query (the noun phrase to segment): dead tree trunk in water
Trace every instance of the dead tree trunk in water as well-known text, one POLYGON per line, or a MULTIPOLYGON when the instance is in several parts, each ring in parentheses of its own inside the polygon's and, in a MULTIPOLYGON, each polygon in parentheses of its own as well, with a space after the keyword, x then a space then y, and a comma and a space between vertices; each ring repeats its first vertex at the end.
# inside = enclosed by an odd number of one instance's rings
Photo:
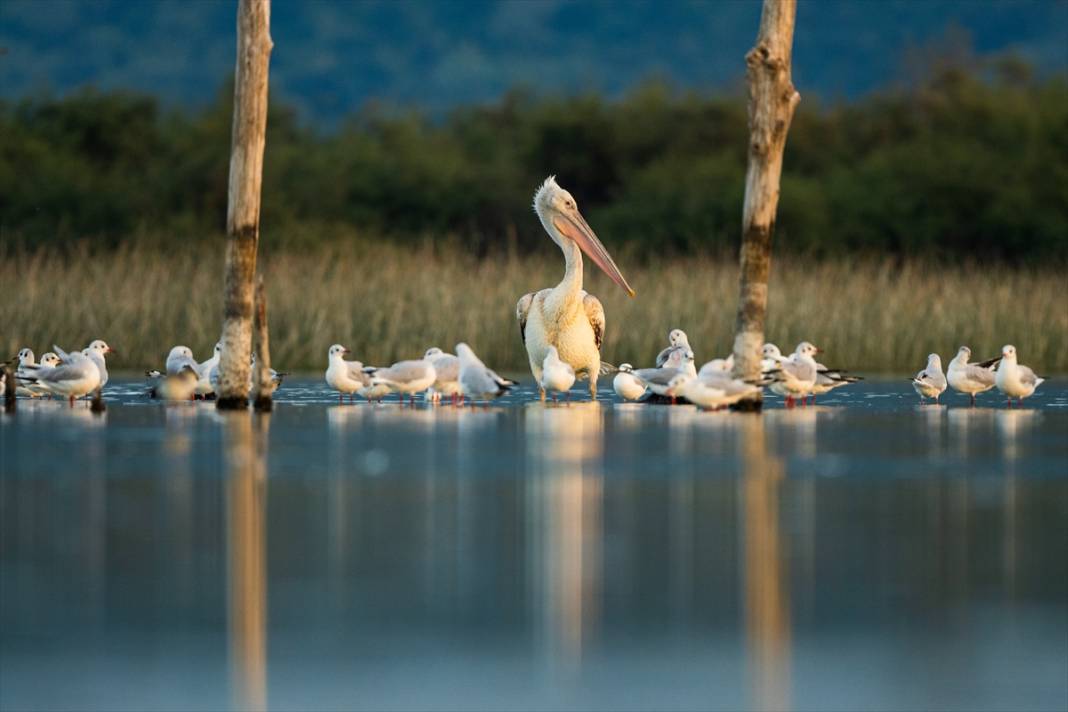
MULTIPOLYGON (((791 76, 791 53, 797 0, 764 0, 760 26, 755 47, 746 55, 750 138, 743 213, 743 229, 740 256, 740 290, 733 350, 735 376, 750 379, 759 378, 766 315, 772 239, 779 193, 783 154, 789 127, 800 96, 793 86, 791 76)), ((761 396, 740 402, 736 409, 759 411, 762 404, 761 396)))
POLYGON ((267 113, 269 56, 273 45, 269 32, 270 0, 240 0, 237 15, 237 55, 235 71, 234 106, 228 197, 226 265, 220 382, 217 407, 221 409, 246 408, 248 399, 254 300, 254 286, 259 230, 262 173, 267 113))
POLYGON ((256 280, 255 299, 255 335, 257 358, 253 375, 254 401, 254 410, 262 412, 268 412, 272 410, 272 396, 274 385, 270 372, 270 362, 269 337, 267 313, 267 302, 263 278, 261 274, 256 280))

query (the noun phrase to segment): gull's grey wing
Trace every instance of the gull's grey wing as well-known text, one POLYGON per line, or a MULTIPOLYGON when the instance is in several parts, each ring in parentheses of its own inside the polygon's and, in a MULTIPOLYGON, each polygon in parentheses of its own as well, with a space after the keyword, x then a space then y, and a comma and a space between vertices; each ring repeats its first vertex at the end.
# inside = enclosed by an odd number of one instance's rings
POLYGON ((669 358, 672 352, 679 347, 675 346, 669 346, 665 348, 657 355, 655 363, 657 368, 663 367, 669 358))
POLYGON ((968 364, 965 370, 966 377, 970 380, 973 380, 982 384, 991 386, 995 385, 996 373, 988 367, 981 366, 980 364, 968 364))
POLYGON ((456 356, 448 355, 442 355, 434 359, 433 362, 437 375, 437 380, 442 381, 456 381, 459 376, 460 367, 459 360, 456 356))
POLYGON ((675 376, 681 373, 680 369, 670 368, 646 368, 632 371, 633 375, 643 382, 656 385, 667 386, 675 376))
POLYGON ((1019 377, 1022 384, 1029 385, 1034 385, 1038 382, 1038 377, 1030 367, 1019 365, 1018 367, 1019 377))
POLYGON ((1002 359, 1001 355, 997 357, 973 364, 969 364, 977 367, 986 369, 990 369, 998 364, 1002 359))

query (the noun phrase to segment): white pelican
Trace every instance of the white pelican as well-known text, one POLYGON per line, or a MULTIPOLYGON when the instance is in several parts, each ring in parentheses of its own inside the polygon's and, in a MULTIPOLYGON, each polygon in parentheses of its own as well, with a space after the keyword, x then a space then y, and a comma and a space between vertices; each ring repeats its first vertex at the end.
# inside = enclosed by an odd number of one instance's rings
POLYGON ((600 301, 583 289, 583 252, 630 296, 635 295, 606 249, 582 216, 573 197, 549 176, 534 195, 533 206, 544 228, 563 253, 566 266, 563 280, 555 287, 524 295, 518 302, 516 311, 521 333, 528 355, 531 371, 539 386, 541 398, 545 397, 544 389, 540 388, 542 367, 550 345, 556 347, 561 360, 571 365, 577 374, 589 377, 591 399, 596 397, 597 380, 601 372, 600 348, 605 334, 605 315, 600 301))
POLYGON ((1032 369, 1026 366, 1018 364, 1016 348, 1012 345, 1005 345, 1002 350, 1002 358, 996 373, 996 384, 998 389, 1006 394, 1011 408, 1011 398, 1015 397, 1022 406, 1022 399, 1032 395, 1039 385, 1043 383, 1045 379, 1036 375, 1032 369))
POLYGON ((198 377, 195 367, 190 364, 184 364, 177 374, 165 376, 150 389, 149 396, 154 399, 173 401, 185 401, 192 400, 197 387, 198 377))
POLYGON ((468 397, 473 399, 492 399, 502 396, 517 384, 513 381, 501 377, 486 366, 466 343, 460 343, 455 346, 460 365, 459 380, 462 397, 468 397))
POLYGON ((423 359, 412 359, 398 362, 387 368, 365 367, 363 372, 371 374, 371 386, 386 386, 392 391, 397 393, 402 402, 405 393, 409 394, 409 402, 414 404, 414 394, 426 390, 436 381, 436 370, 430 361, 423 359))
POLYGON ((436 379, 427 394, 432 402, 439 402, 442 396, 451 398, 454 404, 460 393, 459 375, 460 369, 460 363, 458 357, 452 354, 446 353, 438 347, 431 347, 424 353, 424 359, 431 362, 434 366, 436 373, 436 379))
POLYGON ((325 373, 325 380, 328 386, 338 391, 340 405, 344 394, 349 394, 351 403, 355 393, 370 385, 371 380, 369 376, 363 372, 363 364, 358 361, 346 361, 343 357, 351 352, 341 344, 333 344, 328 351, 328 367, 325 373))
POLYGON ((917 373, 911 381, 914 389, 920 397, 922 403, 925 398, 933 398, 937 403, 939 396, 947 389, 947 380, 942 368, 940 356, 936 352, 928 355, 926 367, 917 373))
POLYGON ((969 363, 971 349, 966 346, 961 346, 956 356, 951 360, 946 374, 949 386, 955 390, 969 395, 973 406, 976 402, 976 395, 994 387, 996 378, 994 370, 1001 357, 996 358, 974 364, 969 363))
POLYGON ((636 401, 645 394, 646 388, 632 373, 633 367, 629 363, 624 363, 619 367, 619 371, 615 376, 613 380, 613 386, 614 390, 619 397, 628 401, 636 401))
POLYGON ((549 346, 543 365, 541 380, 539 384, 542 391, 552 392, 552 396, 555 403, 557 392, 568 394, 576 379, 575 372, 571 365, 562 361, 555 346, 549 346))

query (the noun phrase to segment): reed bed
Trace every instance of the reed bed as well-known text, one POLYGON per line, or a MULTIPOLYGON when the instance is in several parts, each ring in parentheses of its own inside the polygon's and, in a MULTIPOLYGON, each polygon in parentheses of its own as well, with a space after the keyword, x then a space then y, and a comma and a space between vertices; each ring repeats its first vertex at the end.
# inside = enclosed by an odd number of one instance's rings
MULTIPOLYGON (((336 342, 345 344, 366 364, 382 364, 418 355, 434 344, 450 350, 457 341, 467 341, 489 363, 502 370, 521 372, 528 366, 513 313, 519 295, 557 283, 563 263, 552 249, 536 257, 499 256, 479 259, 456 250, 348 243, 310 250, 269 251, 260 259, 269 292, 273 365, 287 371, 316 371, 325 368, 327 347, 336 342)), ((826 364, 871 373, 910 373, 922 367, 929 351, 949 359, 960 344, 969 344, 978 358, 995 354, 1004 343, 1015 343, 1023 360, 1041 372, 1068 372, 1068 307, 1061 269, 999 266, 930 266, 919 263, 873 260, 823 262, 783 257, 773 264, 767 337, 787 350, 805 338, 826 350, 826 364)), ((71 348, 102 337, 120 352, 111 366, 117 371, 137 371, 162 364, 170 347, 181 342, 205 359, 219 334, 221 320, 222 244, 176 255, 134 245, 108 253, 35 251, 0 254, 0 345, 8 355, 27 345, 41 353, 55 343, 71 348)), ((603 354, 608 362, 648 365, 665 341, 669 328, 685 328, 700 361, 730 351, 737 286, 737 267, 732 260, 704 259, 649 261, 623 257, 620 265, 638 294, 633 300, 587 265, 587 287, 602 299, 609 319, 603 354)))

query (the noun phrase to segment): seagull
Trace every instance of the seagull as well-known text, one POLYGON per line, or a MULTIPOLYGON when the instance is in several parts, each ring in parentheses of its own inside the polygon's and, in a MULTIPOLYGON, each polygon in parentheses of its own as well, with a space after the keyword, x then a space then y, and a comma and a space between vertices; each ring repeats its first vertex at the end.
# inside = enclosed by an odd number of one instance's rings
POLYGON ((812 396, 811 400, 815 404, 815 397, 827 393, 836 388, 858 382, 865 379, 859 376, 848 375, 846 371, 833 369, 829 369, 821 363, 817 363, 817 378, 811 392, 812 396))
POLYGON ((762 355, 761 368, 762 372, 767 372, 775 370, 781 362, 787 359, 781 353, 779 347, 772 343, 765 343, 762 349, 762 355))
MULTIPOLYGON (((146 375, 152 378, 159 378, 165 375, 177 375, 186 364, 192 366, 195 372, 200 373, 199 365, 194 359, 192 350, 188 347, 183 345, 175 345, 169 352, 165 364, 165 371, 161 373, 157 370, 146 371, 146 375)), ((221 351, 221 345, 217 344, 217 352, 213 357, 216 364, 218 361, 217 356, 219 351, 221 351)))
POLYGON ((556 392, 568 394, 576 379, 574 368, 561 360, 555 346, 549 346, 543 363, 541 379, 539 385, 542 393, 549 391, 553 393, 553 401, 556 402, 556 392))
MULTIPOLYGON (((549 176, 534 195, 533 207, 547 233, 563 252, 566 267, 563 279, 557 286, 523 295, 517 303, 516 314, 532 373, 540 388, 542 368, 549 346, 556 346, 560 359, 573 367, 577 374, 588 377, 591 399, 595 399, 598 377, 603 374, 600 350, 604 336, 606 323, 603 307, 598 299, 583 289, 583 252, 620 287, 633 297, 634 293, 610 255, 581 214, 572 195, 557 184, 555 177, 549 176)), ((605 372, 615 370, 605 364, 605 372)))
POLYGON ((1018 404, 1022 406, 1022 399, 1032 395, 1039 385, 1043 383, 1045 379, 1036 375, 1032 369, 1026 366, 1018 364, 1016 348, 1012 345, 1005 345, 1002 350, 1002 357, 996 373, 996 385, 999 390, 1005 393, 1010 407, 1012 397, 1017 398, 1018 404))
POLYGON ((681 373, 688 373, 687 364, 693 365, 693 353, 689 348, 673 350, 663 366, 654 368, 634 369, 628 367, 627 371, 620 370, 631 375, 657 395, 667 396, 668 385, 673 377, 681 373))
POLYGON ((103 361, 96 351, 87 349, 89 355, 79 352, 68 353, 57 346, 53 346, 61 363, 57 366, 31 376, 19 377, 21 380, 38 384, 49 392, 69 399, 69 404, 73 408, 74 400, 91 393, 101 385, 101 370, 97 361, 103 361))
POLYGON ((814 355, 819 353, 819 349, 807 341, 799 344, 792 356, 779 362, 777 368, 764 373, 772 379, 771 387, 774 392, 782 394, 786 397, 786 407, 793 407, 795 398, 803 398, 811 393, 816 382, 819 371, 814 355))
POLYGON ((325 380, 328 386, 338 391, 340 405, 344 394, 349 394, 351 403, 353 400, 353 395, 371 384, 371 377, 363 372, 363 364, 358 361, 345 361, 344 356, 352 352, 341 344, 333 344, 328 351, 328 367, 325 373, 325 380))
POLYGON ((424 360, 430 361, 434 366, 436 374, 436 380, 428 393, 434 402, 439 401, 442 396, 450 397, 454 404, 460 393, 459 375, 460 369, 460 362, 457 356, 443 352, 439 347, 431 347, 424 353, 424 360))
POLYGON ((412 359, 398 362, 387 368, 373 367, 365 367, 364 372, 371 375, 371 386, 386 386, 392 391, 397 393, 402 403, 405 392, 409 395, 409 402, 414 405, 414 394, 426 390, 436 381, 436 371, 432 363, 425 359, 412 359))
POLYGON ((213 394, 214 390, 210 378, 211 371, 215 368, 221 358, 222 346, 222 341, 215 344, 211 358, 198 364, 195 370, 198 376, 198 380, 196 386, 194 394, 197 396, 206 397, 213 394))
MULTIPOLYGON (((34 352, 28 348, 23 348, 17 353, 18 363, 16 370, 16 378, 35 375, 42 369, 54 367, 59 361, 55 354, 49 352, 44 355, 40 363, 36 362, 34 352)), ((47 390, 35 384, 29 383, 22 385, 16 379, 16 395, 34 398, 42 396, 47 394, 47 390)))
POLYGON ((461 389, 461 397, 468 397, 472 399, 494 399, 505 394, 517 384, 513 381, 503 378, 490 369, 480 360, 466 343, 458 343, 455 348, 460 364, 459 381, 461 389))
POLYGON ((672 378, 668 385, 667 394, 672 397, 681 396, 698 406, 707 409, 716 409, 733 404, 744 398, 759 393, 760 387, 727 377, 716 377, 708 379, 697 378, 686 373, 680 373, 672 378))
POLYGON ((105 355, 111 353, 117 353, 105 341, 97 339, 93 341, 87 348, 82 351, 83 354, 91 357, 95 354, 99 357, 93 359, 100 370, 101 379, 100 386, 102 388, 107 384, 109 377, 106 366, 105 355))
POLYGON ((976 395, 991 389, 995 386, 996 375, 994 369, 1002 357, 998 357, 978 363, 970 364, 971 349, 966 346, 961 346, 956 356, 950 361, 947 373, 947 380, 950 387, 959 392, 970 395, 972 407, 976 402, 976 395))
POLYGON ((184 364, 177 374, 168 374, 153 385, 149 392, 149 396, 154 399, 173 401, 192 401, 196 391, 198 381, 198 377, 194 364, 184 364))
POLYGON ((928 357, 926 367, 917 373, 911 381, 914 389, 920 396, 922 404, 925 398, 932 398, 937 402, 940 395, 947 389, 947 380, 942 368, 940 356, 932 352, 928 357))
POLYGON ((619 371, 615 376, 613 380, 613 386, 614 390, 619 397, 628 401, 635 401, 642 397, 646 391, 646 387, 632 374, 633 368, 630 363, 624 363, 619 367, 619 371))
MULTIPOLYGON (((208 381, 211 388, 211 392, 218 392, 220 387, 221 381, 220 360, 216 361, 207 374, 208 381)), ((285 377, 289 374, 285 372, 279 372, 272 368, 269 369, 270 379, 269 389, 272 394, 282 383, 285 377)), ((256 355, 253 353, 250 360, 250 367, 248 385, 248 389, 251 391, 254 385, 254 378, 256 362, 256 355)))
MULTIPOLYGON (((670 344, 658 354, 655 363, 657 367, 663 367, 672 353, 677 350, 692 351, 686 333, 680 329, 674 329, 669 332, 668 339, 670 344)), ((692 359, 686 365, 685 370, 692 375, 696 376, 698 373, 692 359)))
POLYGON ((726 358, 717 358, 703 364, 696 374, 698 378, 704 378, 718 374, 728 374, 732 371, 734 362, 733 353, 726 358))

